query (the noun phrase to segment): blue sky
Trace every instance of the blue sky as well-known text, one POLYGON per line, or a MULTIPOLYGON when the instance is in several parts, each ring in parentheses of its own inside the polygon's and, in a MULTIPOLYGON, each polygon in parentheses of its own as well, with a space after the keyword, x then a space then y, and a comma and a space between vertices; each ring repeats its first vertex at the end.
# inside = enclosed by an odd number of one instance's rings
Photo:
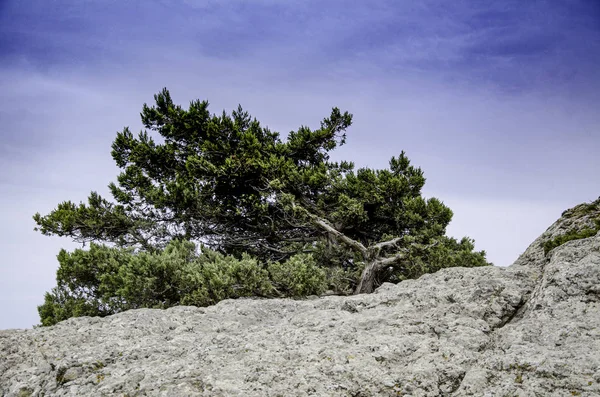
POLYGON ((36 306, 42 303, 44 292, 55 286, 56 255, 61 247, 72 249, 77 246, 66 239, 45 237, 33 231, 33 213, 47 213, 63 200, 83 201, 93 189, 105 194, 118 172, 110 157, 110 146, 116 132, 127 126, 140 130, 139 111, 163 87, 169 88, 176 102, 186 106, 193 99, 209 99, 212 112, 231 111, 240 104, 267 126, 284 134, 305 124, 315 129, 334 105, 354 113, 354 123, 348 132, 348 143, 337 151, 333 158, 353 160, 358 166, 385 168, 390 157, 405 150, 414 164, 422 167, 428 180, 423 193, 440 198, 456 212, 448 232, 456 237, 471 236, 496 265, 507 266, 568 207, 600 196, 600 141, 598 137, 600 121, 600 2, 593 1, 349 1, 326 0, 316 1, 235 0, 127 1, 4 0, 0 5, 0 192, 0 243, 3 254, 0 264, 0 328, 27 328, 38 322, 36 306))

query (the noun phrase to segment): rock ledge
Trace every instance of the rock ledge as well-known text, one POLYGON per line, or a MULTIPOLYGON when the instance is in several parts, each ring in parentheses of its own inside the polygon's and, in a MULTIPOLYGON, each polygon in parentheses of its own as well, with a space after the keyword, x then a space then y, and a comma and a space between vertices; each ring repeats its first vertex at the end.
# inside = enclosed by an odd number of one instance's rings
POLYGON ((585 211, 568 211, 531 245, 510 268, 450 268, 396 285, 385 284, 373 294, 348 297, 329 296, 310 300, 254 299, 226 300, 210 308, 178 307, 165 310, 134 310, 104 318, 74 318, 47 328, 0 331, 0 394, 6 396, 348 396, 600 396, 600 235, 567 243, 544 255, 542 243, 570 230, 590 225, 600 214, 600 202, 585 211))

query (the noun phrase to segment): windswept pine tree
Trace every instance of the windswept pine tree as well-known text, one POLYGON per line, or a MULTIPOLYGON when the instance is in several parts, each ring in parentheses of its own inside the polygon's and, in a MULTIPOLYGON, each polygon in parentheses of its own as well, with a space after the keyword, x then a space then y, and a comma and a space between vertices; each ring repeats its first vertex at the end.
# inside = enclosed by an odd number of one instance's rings
POLYGON ((187 109, 174 104, 169 91, 164 88, 155 98, 155 106, 144 104, 141 115, 144 129, 136 135, 127 128, 117 134, 112 146, 112 156, 121 171, 116 182, 109 185, 112 201, 92 191, 87 204, 64 201, 48 215, 35 214, 36 229, 47 235, 67 236, 78 242, 109 243, 121 248, 132 248, 138 252, 159 253, 172 241, 181 240, 201 243, 212 250, 239 258, 248 253, 263 263, 287 260, 298 254, 311 255, 320 267, 342 269, 353 279, 351 283, 355 293, 368 293, 385 281, 397 282, 445 267, 487 265, 484 251, 476 252, 472 240, 465 237, 460 241, 446 236, 446 228, 452 217, 452 211, 437 198, 425 198, 420 194, 426 180, 422 170, 412 165, 403 151, 391 158, 387 169, 356 168, 351 161, 330 162, 330 152, 346 142, 346 131, 352 124, 352 115, 334 108, 316 131, 304 126, 282 138, 262 125, 239 106, 232 114, 210 115, 207 101, 192 101, 187 109))

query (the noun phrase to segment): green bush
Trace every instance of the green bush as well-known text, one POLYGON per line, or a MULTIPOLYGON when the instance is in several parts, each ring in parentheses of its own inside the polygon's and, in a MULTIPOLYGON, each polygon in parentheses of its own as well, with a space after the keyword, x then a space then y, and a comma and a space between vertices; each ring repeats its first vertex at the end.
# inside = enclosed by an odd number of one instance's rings
POLYGON ((166 308, 183 304, 206 306, 224 299, 246 296, 272 296, 276 294, 267 271, 256 260, 244 254, 240 260, 205 249, 197 255, 195 244, 185 241, 173 241, 162 251, 154 253, 135 253, 131 250, 115 248, 91 244, 89 251, 78 249, 71 253, 61 250, 58 256, 57 286, 45 295, 45 301, 38 309, 42 325, 47 326, 72 317, 87 316, 104 316, 135 308, 166 308))
MULTIPOLYGON (((256 296, 269 297, 301 297, 311 295, 320 295, 329 288, 338 294, 350 294, 355 289, 365 264, 348 255, 341 261, 329 260, 326 266, 318 266, 316 258, 333 258, 333 251, 316 257, 306 253, 294 255, 284 262, 272 262, 266 266, 247 254, 242 254, 240 259, 203 248, 197 254, 196 245, 188 241, 173 240, 164 249, 150 252, 136 252, 132 249, 114 248, 91 243, 89 250, 78 249, 70 253, 62 249, 58 256, 57 286, 45 295, 45 301, 38 309, 43 327, 72 317, 87 316, 105 316, 131 309, 144 308, 166 308, 179 305, 209 306, 225 299, 256 296)), ((378 284, 385 281, 399 281, 450 266, 471 266, 486 265, 484 253, 474 257, 472 242, 466 238, 459 242, 453 239, 449 239, 426 253, 417 253, 378 280, 378 284)))
POLYGON ((543 245, 545 255, 555 248, 569 241, 591 237, 597 234, 600 229, 600 217, 597 216, 600 212, 600 196, 598 199, 590 203, 586 203, 580 204, 570 209, 563 211, 562 217, 572 219, 578 219, 587 216, 594 218, 595 227, 587 228, 580 230, 572 230, 551 240, 545 241, 543 245))
POLYGON ((199 259, 186 265, 182 274, 180 285, 184 292, 180 303, 186 305, 207 306, 218 302, 224 299, 254 296, 273 296, 275 291, 269 279, 268 271, 261 266, 257 260, 244 253, 240 261, 231 256, 225 256, 216 252, 207 250, 199 259))
POLYGON ((327 283, 325 270, 317 266, 315 260, 311 254, 298 254, 293 256, 283 263, 275 262, 269 264, 268 268, 273 284, 278 291, 285 296, 295 296, 293 297, 321 294, 327 290, 327 283))
POLYGON ((90 250, 86 251, 79 249, 70 254, 64 249, 58 254, 59 268, 57 272, 57 285, 50 292, 45 294, 45 303, 38 307, 42 325, 47 326, 72 317, 89 316, 104 316, 118 312, 128 308, 127 304, 117 297, 116 293, 108 292, 115 289, 106 284, 112 281, 107 276, 117 274, 121 263, 126 263, 131 254, 131 250, 117 250, 91 243, 90 250))
POLYGON ((571 231, 559 236, 558 236, 551 240, 545 241, 543 245, 545 256, 553 249, 564 244, 569 241, 581 239, 591 237, 596 235, 600 229, 600 219, 595 219, 596 227, 592 228, 587 228, 577 231, 571 231))

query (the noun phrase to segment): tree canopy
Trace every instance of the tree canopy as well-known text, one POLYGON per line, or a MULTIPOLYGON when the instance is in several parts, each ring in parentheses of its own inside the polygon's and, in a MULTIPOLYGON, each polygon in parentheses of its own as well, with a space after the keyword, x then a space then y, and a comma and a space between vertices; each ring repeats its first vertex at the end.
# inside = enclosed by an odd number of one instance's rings
POLYGON ((186 109, 174 103, 168 90, 164 89, 154 97, 155 105, 143 105, 141 116, 144 129, 135 136, 128 128, 118 133, 112 145, 112 157, 121 170, 116 183, 109 183, 112 202, 92 191, 86 203, 61 202, 49 215, 34 214, 37 229, 46 235, 66 236, 83 243, 105 243, 139 252, 161 253, 171 241, 193 241, 224 254, 240 258, 246 253, 263 263, 285 261, 298 254, 309 254, 323 267, 338 267, 355 272, 354 293, 370 292, 384 281, 398 281, 449 266, 474 266, 487 265, 484 251, 476 252, 471 238, 457 240, 446 236, 446 228, 452 217, 452 211, 437 198, 424 198, 421 193, 425 178, 422 170, 412 165, 403 151, 391 158, 387 169, 356 168, 351 161, 334 162, 330 160, 330 152, 346 142, 346 130, 352 125, 352 115, 334 108, 315 131, 303 125, 283 138, 262 125, 239 106, 232 114, 210 115, 207 101, 192 101, 186 109))

